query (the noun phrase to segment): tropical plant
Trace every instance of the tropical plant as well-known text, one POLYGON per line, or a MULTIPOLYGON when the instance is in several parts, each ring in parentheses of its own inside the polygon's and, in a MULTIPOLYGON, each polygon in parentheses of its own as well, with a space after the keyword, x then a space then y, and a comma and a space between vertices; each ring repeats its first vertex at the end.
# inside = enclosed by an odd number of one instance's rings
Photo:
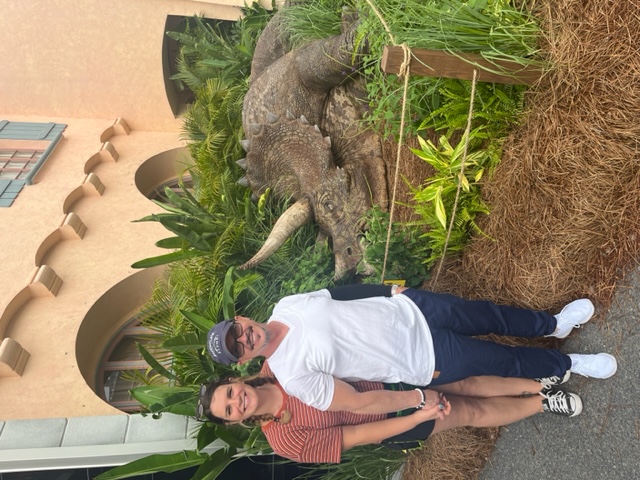
POLYGON ((488 208, 481 198, 480 194, 479 183, 483 176, 494 168, 500 157, 500 151, 492 147, 488 148, 478 147, 478 140, 482 138, 482 127, 471 131, 469 135, 467 154, 463 164, 465 137, 454 148, 445 136, 441 136, 437 148, 431 141, 418 137, 421 149, 411 149, 417 156, 431 165, 436 171, 435 176, 428 179, 425 187, 414 189, 414 210, 422 216, 423 221, 429 228, 422 236, 427 239, 431 248, 431 255, 424 261, 430 265, 445 253, 445 248, 449 253, 459 252, 464 246, 472 231, 482 233, 474 221, 477 214, 489 212, 488 208), (450 233, 449 228, 452 216, 454 220, 450 233))
POLYGON ((180 48, 177 67, 178 73, 171 78, 181 87, 185 85, 195 92, 209 79, 214 78, 219 79, 227 83, 249 77, 252 58, 257 38, 273 13, 256 2, 243 8, 243 17, 236 22, 212 21, 196 16, 190 18, 183 32, 167 32, 168 36, 179 42, 180 48))
POLYGON ((152 214, 135 221, 140 222, 155 221, 176 235, 157 241, 155 245, 161 248, 175 250, 171 253, 143 260, 133 263, 132 268, 146 268, 210 254, 223 248, 229 236, 238 230, 236 222, 223 216, 224 212, 218 211, 211 212, 201 204, 181 182, 182 195, 178 195, 170 188, 165 188, 165 194, 170 203, 153 200, 156 204, 169 213, 152 214))
POLYGON ((316 0, 312 2, 303 2, 294 4, 281 11, 286 19, 284 23, 289 40, 293 48, 298 47, 313 40, 324 38, 339 34, 341 30, 342 13, 349 8, 353 9, 354 5, 354 0, 316 0))
MULTIPOLYGON (((526 86, 478 82, 475 87, 473 116, 472 120, 474 128, 482 126, 482 131, 475 132, 473 140, 477 144, 479 140, 498 142, 505 137, 509 129, 517 124, 523 112, 523 102, 526 86)), ((430 115, 423 119, 418 128, 417 132, 429 129, 446 132, 446 137, 451 138, 456 131, 461 133, 466 127, 468 119, 472 88, 471 82, 455 80, 440 83, 438 93, 446 105, 435 109, 430 115)))
POLYGON ((415 224, 404 224, 394 221, 387 249, 387 241, 389 222, 389 213, 382 211, 380 207, 376 206, 368 212, 367 219, 368 228, 364 235, 365 251, 364 258, 367 264, 374 268, 375 273, 363 279, 363 283, 380 283, 386 249, 387 251, 387 262, 385 270, 385 280, 394 279, 404 280, 406 286, 413 287, 417 286, 429 277, 427 269, 422 261, 430 256, 430 251, 428 245, 421 237, 423 229, 415 224))
MULTIPOLYGON (((405 44, 412 48, 443 50, 456 54, 466 52, 478 53, 491 62, 499 60, 509 60, 521 65, 540 64, 536 57, 539 34, 539 29, 532 16, 524 10, 512 6, 510 0, 377 0, 372 2, 385 21, 386 27, 366 0, 359 0, 355 2, 362 19, 358 34, 369 43, 369 53, 365 57, 364 73, 367 77, 367 88, 371 107, 365 119, 369 125, 382 128, 385 136, 391 135, 397 138, 401 119, 397 114, 401 109, 404 91, 404 82, 395 75, 385 75, 378 66, 384 47, 391 44, 405 44)), ((409 110, 405 132, 409 136, 416 134, 418 127, 423 119, 432 117, 435 111, 447 111, 450 99, 442 90, 451 89, 450 84, 460 84, 459 80, 414 76, 410 76, 406 101, 409 110)), ((520 98, 518 90, 498 87, 506 95, 516 94, 516 101, 520 98)), ((476 97, 482 100, 484 93, 478 92, 476 97)))

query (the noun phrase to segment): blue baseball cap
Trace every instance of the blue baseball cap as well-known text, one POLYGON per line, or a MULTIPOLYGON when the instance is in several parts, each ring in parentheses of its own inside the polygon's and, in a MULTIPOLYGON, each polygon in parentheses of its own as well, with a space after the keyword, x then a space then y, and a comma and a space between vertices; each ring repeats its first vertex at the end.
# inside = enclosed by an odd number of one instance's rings
POLYGON ((238 358, 230 352, 226 344, 226 337, 228 332, 233 325, 234 321, 232 320, 225 320, 218 323, 207 333, 207 349, 209 354, 214 361, 222 364, 229 365, 238 361, 238 358))

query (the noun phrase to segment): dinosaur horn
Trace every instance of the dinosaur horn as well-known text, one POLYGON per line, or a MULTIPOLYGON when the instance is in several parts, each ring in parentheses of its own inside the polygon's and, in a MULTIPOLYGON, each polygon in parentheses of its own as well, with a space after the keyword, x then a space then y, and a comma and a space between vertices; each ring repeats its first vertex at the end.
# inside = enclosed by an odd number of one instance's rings
POLYGON ((246 176, 242 176, 237 182, 237 184, 245 187, 249 187, 249 182, 246 176))
POLYGON ((254 267, 265 260, 275 252, 293 233, 297 229, 311 220, 312 216, 312 211, 308 199, 303 199, 298 201, 284 212, 277 221, 265 243, 255 255, 248 261, 239 267, 242 269, 246 269, 254 267))

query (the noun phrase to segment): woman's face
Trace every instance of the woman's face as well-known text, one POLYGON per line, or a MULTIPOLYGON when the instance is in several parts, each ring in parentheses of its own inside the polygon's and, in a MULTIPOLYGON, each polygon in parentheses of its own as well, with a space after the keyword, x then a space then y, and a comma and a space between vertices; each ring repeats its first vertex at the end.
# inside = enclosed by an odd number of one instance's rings
POLYGON ((239 423, 256 414, 258 406, 258 398, 255 388, 243 383, 232 383, 219 386, 213 393, 211 399, 210 410, 213 415, 229 423, 239 423))

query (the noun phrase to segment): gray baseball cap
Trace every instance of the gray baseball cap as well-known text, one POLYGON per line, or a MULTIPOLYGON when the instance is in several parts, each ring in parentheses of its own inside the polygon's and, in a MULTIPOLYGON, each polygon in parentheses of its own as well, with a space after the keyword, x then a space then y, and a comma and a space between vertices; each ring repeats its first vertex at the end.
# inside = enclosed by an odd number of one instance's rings
POLYGON ((234 322, 233 320, 225 320, 218 323, 207 333, 207 349, 209 354, 214 361, 222 364, 229 365, 238 361, 238 358, 230 352, 226 344, 226 337, 234 322))

